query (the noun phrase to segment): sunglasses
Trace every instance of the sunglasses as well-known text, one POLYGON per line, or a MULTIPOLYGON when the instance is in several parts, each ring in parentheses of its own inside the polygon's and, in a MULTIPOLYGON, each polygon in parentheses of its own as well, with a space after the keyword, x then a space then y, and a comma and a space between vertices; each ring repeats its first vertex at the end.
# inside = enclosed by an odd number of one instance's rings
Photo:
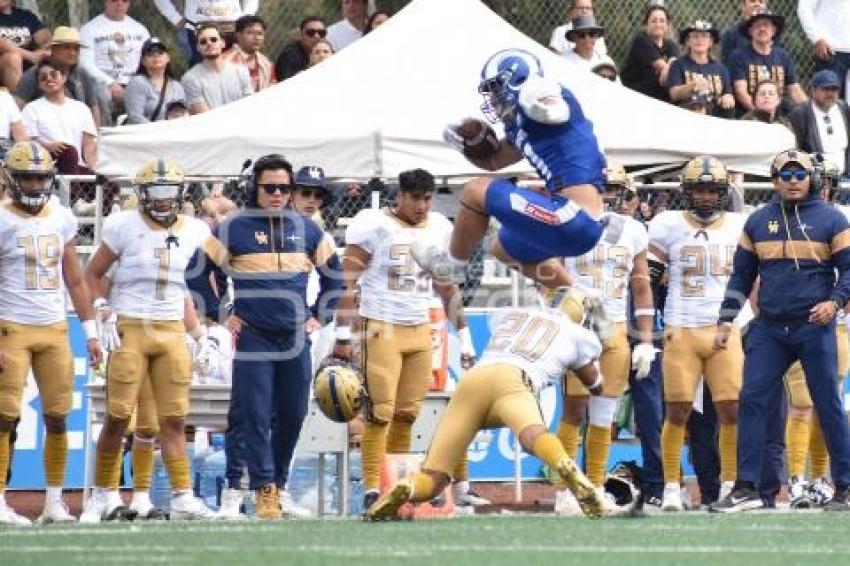
POLYGON ((309 28, 304 30, 304 34, 310 37, 314 37, 319 36, 317 37, 325 38, 327 34, 327 29, 321 29, 309 28))
POLYGON ((211 36, 213 37, 204 38, 199 40, 199 45, 215 44, 219 42, 220 38, 216 36, 211 36))
POLYGON ((579 39, 588 38, 599 38, 601 34, 596 31, 579 31, 575 33, 575 37, 579 39))
POLYGON ((276 192, 280 191, 282 195, 283 194, 290 192, 291 188, 289 184, 276 184, 268 183, 264 184, 257 184, 267 195, 272 195, 276 192))
POLYGON ((61 75, 61 71, 53 69, 55 70, 49 70, 38 74, 38 81, 54 80, 58 79, 61 75))
POLYGON ((785 182, 789 182, 793 179, 798 181, 802 181, 806 179, 809 174, 807 170, 803 169, 783 169, 778 172, 777 176, 781 181, 785 182))
POLYGON ((298 188, 298 194, 303 198, 309 198, 320 199, 320 200, 324 198, 324 191, 320 189, 314 188, 298 188))

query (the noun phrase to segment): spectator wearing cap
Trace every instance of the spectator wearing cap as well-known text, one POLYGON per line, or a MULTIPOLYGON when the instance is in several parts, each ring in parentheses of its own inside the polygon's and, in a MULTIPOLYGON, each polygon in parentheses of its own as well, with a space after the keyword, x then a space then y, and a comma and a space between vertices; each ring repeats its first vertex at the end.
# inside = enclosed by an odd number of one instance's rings
POLYGON ((830 69, 836 73, 841 84, 841 97, 847 97, 847 77, 850 66, 850 11, 850 4, 844 0, 799 0, 797 14, 804 32, 811 43, 816 63, 815 70, 830 69))
POLYGON ((750 39, 744 29, 749 18, 756 12, 766 8, 766 0, 741 0, 740 4, 741 14, 741 19, 731 26, 725 29, 722 33, 720 42, 721 50, 721 62, 728 67, 732 53, 739 48, 744 47, 750 43, 750 39))
POLYGON ((117 114, 123 106, 124 90, 139 65, 143 44, 151 36, 146 27, 128 15, 130 4, 129 0, 105 0, 103 12, 83 25, 80 30, 81 43, 88 47, 80 55, 80 64, 100 82, 107 86, 109 96, 104 96, 101 105, 105 112, 110 107, 112 114, 117 114))
POLYGON ((237 65, 247 68, 255 93, 277 83, 275 70, 271 62, 261 51, 265 43, 266 25, 265 21, 257 15, 246 15, 237 19, 235 27, 235 43, 223 55, 223 59, 237 65))
POLYGON ((327 31, 324 20, 317 16, 307 16, 300 22, 298 38, 285 46, 276 61, 275 66, 278 80, 282 81, 290 78, 309 67, 309 56, 312 49, 315 44, 326 37, 327 31))
POLYGON ((572 46, 562 53, 563 58, 572 65, 585 70, 589 70, 596 64, 602 62, 607 55, 599 54, 596 48, 598 41, 604 37, 605 28, 597 23, 594 15, 582 15, 572 20, 570 29, 566 32, 566 36, 572 46))
POLYGON ((685 54, 671 63, 668 78, 670 98, 673 103, 685 103, 703 99, 708 103, 707 113, 718 116, 731 117, 735 105, 729 73, 726 67, 711 57, 711 49, 719 41, 719 32, 710 22, 703 20, 696 20, 680 31, 679 40, 686 50, 685 54))
POLYGON ((333 52, 338 52, 362 37, 367 21, 367 0, 340 0, 341 8, 343 19, 329 26, 327 38, 333 48, 333 52))
POLYGON ((819 153, 838 166, 842 175, 850 171, 850 153, 848 153, 848 133, 850 133, 850 115, 847 104, 839 98, 841 82, 835 72, 829 69, 822 69, 814 74, 811 84, 811 98, 807 103, 797 106, 788 116, 797 141, 797 148, 810 153, 819 153))
POLYGON ((50 32, 32 11, 13 6, 13 0, 0 0, 0 85, 11 91, 15 89, 25 69, 45 59, 49 54, 48 44, 51 38, 50 32))
POLYGON ((185 102, 185 94, 181 83, 174 77, 169 52, 165 44, 156 36, 146 40, 141 49, 142 56, 137 69, 126 87, 125 104, 128 124, 141 124, 166 119, 168 106, 175 102, 185 102))
POLYGON ((729 66, 737 105, 742 112, 752 110, 754 106, 752 98, 757 84, 762 80, 769 78, 775 81, 780 90, 780 96, 784 99, 779 111, 786 116, 793 106, 807 100, 806 96, 798 81, 792 59, 785 49, 775 44, 774 40, 780 37, 785 25, 785 18, 765 8, 752 14, 742 28, 750 37, 750 44, 736 50, 731 56, 729 66))
POLYGON ((643 29, 633 39, 621 71, 621 78, 624 85, 653 98, 666 101, 670 98, 666 86, 670 63, 679 56, 680 52, 678 45, 667 37, 671 17, 668 8, 658 5, 651 5, 646 9, 643 20, 643 29))
POLYGON ((198 47, 203 59, 183 75, 182 81, 190 114, 202 113, 253 94, 254 88, 246 68, 229 62, 222 57, 224 42, 217 27, 212 24, 203 24, 197 28, 198 47))
POLYGON ((812 184, 813 160, 801 150, 789 150, 776 155, 771 167, 771 175, 776 194, 773 199, 748 217, 734 255, 732 271, 728 281, 715 332, 715 349, 725 349, 730 338, 733 322, 753 290, 757 276, 760 282, 757 293, 758 314, 749 326, 739 405, 737 479, 731 493, 711 508, 715 511, 734 512, 763 507, 758 488, 765 488, 762 472, 766 442, 783 435, 785 423, 775 417, 784 410, 784 376, 793 362, 800 359, 829 450, 836 497, 826 505, 828 509, 847 510, 850 499, 850 431, 838 388, 835 314, 850 300, 850 223, 841 211, 821 199, 812 184))
MULTIPOLYGON (((104 125, 111 125, 111 119, 106 113, 102 113, 98 101, 98 90, 104 88, 91 73, 79 64, 81 50, 86 48, 81 42, 79 31, 74 28, 59 25, 54 31, 52 35, 50 56, 46 60, 50 62, 53 67, 63 72, 66 80, 65 85, 66 96, 83 103, 90 108, 95 124, 104 125)), ((37 69, 33 67, 25 72, 14 92, 15 97, 20 107, 41 97, 38 81, 37 69)))
MULTIPOLYGON (((563 54, 573 48, 572 42, 567 39, 566 35, 572 27, 572 21, 580 16, 589 15, 594 16, 592 0, 571 0, 569 8, 567 12, 567 23, 557 27, 553 30, 550 40, 549 46, 551 50, 558 54, 563 54)), ((598 40, 595 47, 600 56, 608 55, 608 52, 604 37, 598 40)))

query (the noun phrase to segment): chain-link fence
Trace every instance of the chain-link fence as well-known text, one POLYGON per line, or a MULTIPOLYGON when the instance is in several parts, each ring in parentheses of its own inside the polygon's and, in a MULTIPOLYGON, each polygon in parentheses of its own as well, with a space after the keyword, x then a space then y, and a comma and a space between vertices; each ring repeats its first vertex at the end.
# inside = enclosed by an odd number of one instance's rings
MULTIPOLYGON (((267 45, 265 52, 275 58, 284 45, 294 37, 299 22, 304 16, 313 14, 323 17, 329 23, 340 20, 340 0, 261 0, 259 13, 268 23, 267 45)), ((485 0, 485 4, 527 35, 548 46, 552 30, 566 21, 570 0, 485 0)), ((595 15, 606 28, 606 41, 613 59, 619 63, 623 62, 633 36, 640 28, 647 0, 595 0, 595 15)), ((706 19, 723 29, 740 19, 740 3, 736 0, 667 0, 666 5, 672 14, 671 35, 677 37, 677 29, 696 19, 706 19)), ((802 31, 796 15, 797 0, 774 0, 768 3, 774 11, 785 16, 787 25, 781 41, 793 58, 804 86, 808 82, 814 63, 810 46, 802 31)), ((173 28, 159 13, 151 0, 134 0, 131 4, 131 15, 143 23, 155 34, 174 46, 173 28)), ((69 22, 69 2, 65 0, 17 0, 20 5, 37 7, 46 25, 53 26, 69 22)), ((395 12, 407 5, 408 0, 376 0, 369 3, 379 8, 395 12)), ((80 14, 82 22, 99 13, 103 4, 103 0, 90 0, 73 4, 88 5, 88 14, 80 14)), ((177 60, 175 65, 179 71, 185 69, 185 62, 177 60)), ((174 0, 175 6, 182 7, 182 0, 174 0)), ((171 53, 180 53, 176 48, 171 53)))

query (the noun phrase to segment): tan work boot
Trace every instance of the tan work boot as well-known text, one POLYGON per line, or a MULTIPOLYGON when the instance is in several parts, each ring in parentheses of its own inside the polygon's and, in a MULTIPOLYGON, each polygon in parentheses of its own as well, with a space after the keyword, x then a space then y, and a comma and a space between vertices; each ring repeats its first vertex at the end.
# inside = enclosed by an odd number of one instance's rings
POLYGON ((558 473, 573 493, 578 501, 579 505, 586 516, 593 518, 598 518, 602 516, 604 509, 604 504, 591 482, 577 466, 573 460, 569 458, 564 458, 558 464, 556 469, 558 473))
POLYGON ((282 519, 282 513, 279 502, 278 487, 273 483, 269 483, 262 486, 257 490, 257 494, 255 514, 258 519, 269 520, 278 519, 282 519))

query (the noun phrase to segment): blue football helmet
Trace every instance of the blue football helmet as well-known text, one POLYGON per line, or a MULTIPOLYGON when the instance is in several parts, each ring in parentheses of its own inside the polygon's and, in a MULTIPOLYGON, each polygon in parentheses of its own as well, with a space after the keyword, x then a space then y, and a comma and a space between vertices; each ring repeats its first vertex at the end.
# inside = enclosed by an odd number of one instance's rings
POLYGON ((520 49, 505 49, 496 53, 489 58, 482 69, 479 91, 485 99, 481 107, 482 111, 489 121, 493 123, 501 121, 513 111, 518 103, 520 87, 533 75, 542 76, 542 69, 539 59, 530 52, 520 49))

